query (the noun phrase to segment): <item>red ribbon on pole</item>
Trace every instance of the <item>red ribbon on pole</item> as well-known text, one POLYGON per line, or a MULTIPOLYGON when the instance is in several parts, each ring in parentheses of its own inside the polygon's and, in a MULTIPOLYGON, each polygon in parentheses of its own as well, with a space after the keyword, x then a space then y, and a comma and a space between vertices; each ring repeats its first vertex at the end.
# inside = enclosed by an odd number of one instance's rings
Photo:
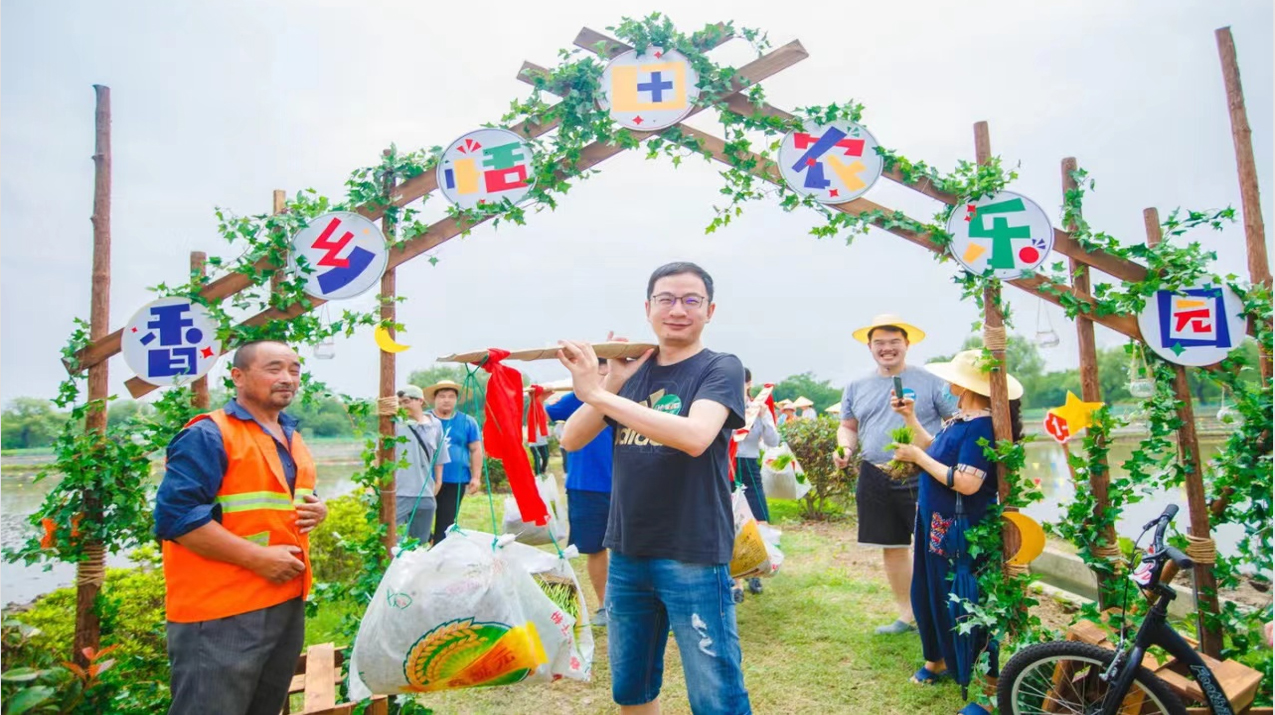
POLYGON ((539 398, 547 392, 541 385, 532 385, 531 401, 528 409, 527 430, 527 444, 534 444, 540 436, 549 436, 547 412, 543 403, 539 398))
POLYGON ((491 376, 487 384, 485 404, 485 423, 483 429, 484 447, 490 456, 502 462, 523 521, 544 525, 548 523, 548 511, 537 490, 535 481, 522 439, 523 392, 521 372, 500 363, 510 355, 509 351, 492 348, 482 366, 491 376))

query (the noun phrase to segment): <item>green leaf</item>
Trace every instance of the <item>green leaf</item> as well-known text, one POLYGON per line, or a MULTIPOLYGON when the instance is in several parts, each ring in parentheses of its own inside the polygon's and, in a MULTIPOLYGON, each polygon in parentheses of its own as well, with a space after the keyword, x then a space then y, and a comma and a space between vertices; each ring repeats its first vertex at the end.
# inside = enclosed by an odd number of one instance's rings
POLYGON ((20 715, 32 709, 49 701, 56 692, 54 688, 47 686, 36 686, 21 690, 8 700, 6 712, 10 715, 20 715))
POLYGON ((32 668, 14 668, 0 675, 0 681, 8 683, 17 683, 30 682, 40 677, 45 671, 32 668))

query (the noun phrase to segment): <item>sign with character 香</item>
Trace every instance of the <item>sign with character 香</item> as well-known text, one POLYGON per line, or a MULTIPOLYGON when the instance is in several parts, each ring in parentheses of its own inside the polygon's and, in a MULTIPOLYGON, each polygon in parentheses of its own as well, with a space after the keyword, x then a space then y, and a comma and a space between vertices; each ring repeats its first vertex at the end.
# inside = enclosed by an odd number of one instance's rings
POLYGON ((209 373, 221 352, 216 335, 218 325, 204 307, 184 297, 168 297, 151 302, 135 313, 123 330, 122 351, 127 365, 141 379, 151 384, 161 386, 186 384, 209 373))

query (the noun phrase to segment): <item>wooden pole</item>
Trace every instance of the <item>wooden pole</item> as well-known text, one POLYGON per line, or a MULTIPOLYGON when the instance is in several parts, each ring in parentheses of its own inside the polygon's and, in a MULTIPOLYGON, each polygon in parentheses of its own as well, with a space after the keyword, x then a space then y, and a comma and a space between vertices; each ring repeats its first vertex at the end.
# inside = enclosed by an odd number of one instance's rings
MULTIPOLYGON (((1174 389, 1177 402, 1177 415, 1182 425, 1179 429, 1178 444, 1179 459, 1185 472, 1185 485, 1190 523, 1189 534, 1196 538, 1211 539, 1210 514, 1206 500, 1202 466, 1192 400, 1185 366, 1174 365, 1174 389)), ((1216 616, 1219 612, 1217 585, 1211 564, 1197 563, 1194 568, 1195 582, 1199 590, 1197 627, 1201 650, 1212 657, 1219 658, 1222 646, 1222 634, 1220 628, 1209 623, 1206 614, 1216 616)), ((1149 207, 1143 211, 1148 246, 1155 246, 1163 239, 1157 210, 1149 207)))
MULTIPOLYGON (((1246 242, 1249 275, 1252 283, 1265 285, 1269 290, 1272 286, 1272 277, 1265 239, 1263 218, 1261 212, 1259 187, 1251 139, 1251 130, 1247 116, 1234 41, 1229 26, 1215 31, 1226 92, 1239 178, 1246 242)), ((1270 346, 1259 345, 1260 371, 1263 381, 1271 378, 1272 372, 1270 346)))
MULTIPOLYGON (((1078 343, 1082 399, 1087 402, 1098 402, 1102 400, 1096 349, 1094 322, 1083 314, 1078 314, 1075 320, 1078 343)), ((1109 466, 1104 456, 1097 471, 1090 470, 1089 484, 1094 496, 1094 518, 1099 522, 1109 505, 1109 466)), ((1072 257, 1069 261, 1073 279, 1072 286, 1074 294, 1087 296, 1091 294, 1090 271, 1086 265, 1072 257)), ((1077 190, 1078 186, 1073 174, 1078 167, 1075 157, 1068 157, 1061 161, 1062 186, 1064 193, 1077 190)), ((1109 550, 1119 547, 1113 523, 1104 527, 1100 536, 1109 550)), ((1107 608, 1106 590, 1099 587, 1099 604, 1101 609, 1107 608)), ((1069 232, 1074 233, 1077 227, 1074 223, 1064 227, 1069 232)), ((1109 574, 1095 574, 1101 583, 1109 574)), ((1118 552, 1112 558, 1119 559, 1118 552)))
MULTIPOLYGON (((392 474, 383 481, 381 488, 380 518, 386 528, 384 545, 389 555, 396 542, 396 514, 395 479, 392 474)), ((378 463, 382 465, 393 462, 395 458, 395 427, 393 414, 385 414, 378 404, 378 422, 381 445, 378 455, 378 463)), ((391 324, 396 320, 396 282, 395 269, 391 267, 384 272, 381 282, 381 296, 380 315, 381 321, 391 324)), ((380 381, 378 395, 383 398, 396 396, 396 354, 378 350, 379 354, 380 381)), ((387 241, 394 235, 394 224, 387 215, 382 217, 382 228, 387 241)), ((391 174, 386 181, 387 196, 393 193, 394 180, 391 174)), ((395 331, 392 325, 388 329, 391 338, 395 337, 395 331)), ((388 156, 391 150, 384 150, 383 155, 388 156)))
MULTIPOLYGON (((271 292, 272 296, 279 294, 279 286, 283 279, 286 262, 286 256, 278 251, 271 251, 274 270, 270 278, 271 292)), ((272 215, 277 215, 284 212, 286 204, 286 194, 284 190, 274 189, 272 199, 272 215)))
MULTIPOLYGON (((109 332, 111 162, 111 116, 109 87, 94 84, 96 96, 95 127, 95 173, 92 224, 93 232, 92 285, 90 318, 90 340, 99 340, 109 332)), ((95 540, 86 540, 83 559, 77 563, 76 622, 72 656, 78 664, 87 665, 88 661, 83 652, 85 648, 98 648, 100 641, 100 616, 95 606, 104 579, 105 553, 103 544, 95 540)), ((88 369, 87 384, 89 406, 86 413, 86 432, 105 438, 107 424, 108 366, 105 361, 88 369)), ((101 504, 90 494, 85 500, 83 520, 91 529, 102 521, 101 504)))
MULTIPOLYGON (((994 283, 984 288, 984 342, 999 365, 989 373, 991 409, 994 435, 997 441, 1013 439, 1008 394, 1005 342, 1006 338, 999 283, 994 283)), ((988 122, 981 121, 974 124, 974 137, 976 157, 980 165, 988 163, 992 156, 988 122)), ((1004 465, 997 462, 996 467, 998 479, 998 494, 1001 504, 1007 503, 1010 492, 1004 465)), ((1004 559, 1007 560, 1013 556, 1011 549, 1017 539, 1005 538, 1003 542, 1004 559)), ((1018 511, 1012 507, 1006 507, 1005 511, 1018 511)))
MULTIPOLYGON (((192 384, 192 406, 203 413, 210 409, 210 400, 207 375, 198 378, 192 384)), ((206 253, 199 251, 192 251, 190 255, 190 268, 192 277, 198 275, 201 279, 206 276, 206 253)))

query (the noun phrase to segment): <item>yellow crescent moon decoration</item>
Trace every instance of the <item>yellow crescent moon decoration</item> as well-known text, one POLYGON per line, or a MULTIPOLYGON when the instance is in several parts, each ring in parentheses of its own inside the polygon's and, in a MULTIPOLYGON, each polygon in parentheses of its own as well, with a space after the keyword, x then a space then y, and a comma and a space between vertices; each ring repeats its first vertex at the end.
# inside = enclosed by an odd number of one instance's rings
POLYGON ((1042 554, 1045 546, 1045 533, 1040 524, 1030 517, 1020 512, 1005 512, 1002 516, 1017 528, 1020 536, 1020 545, 1018 550, 1008 561, 1013 564, 1024 565, 1028 564, 1042 554))
POLYGON ((394 340, 383 326, 377 325, 374 331, 375 342, 382 351, 389 353, 398 353, 407 350, 410 346, 399 343, 394 340))

